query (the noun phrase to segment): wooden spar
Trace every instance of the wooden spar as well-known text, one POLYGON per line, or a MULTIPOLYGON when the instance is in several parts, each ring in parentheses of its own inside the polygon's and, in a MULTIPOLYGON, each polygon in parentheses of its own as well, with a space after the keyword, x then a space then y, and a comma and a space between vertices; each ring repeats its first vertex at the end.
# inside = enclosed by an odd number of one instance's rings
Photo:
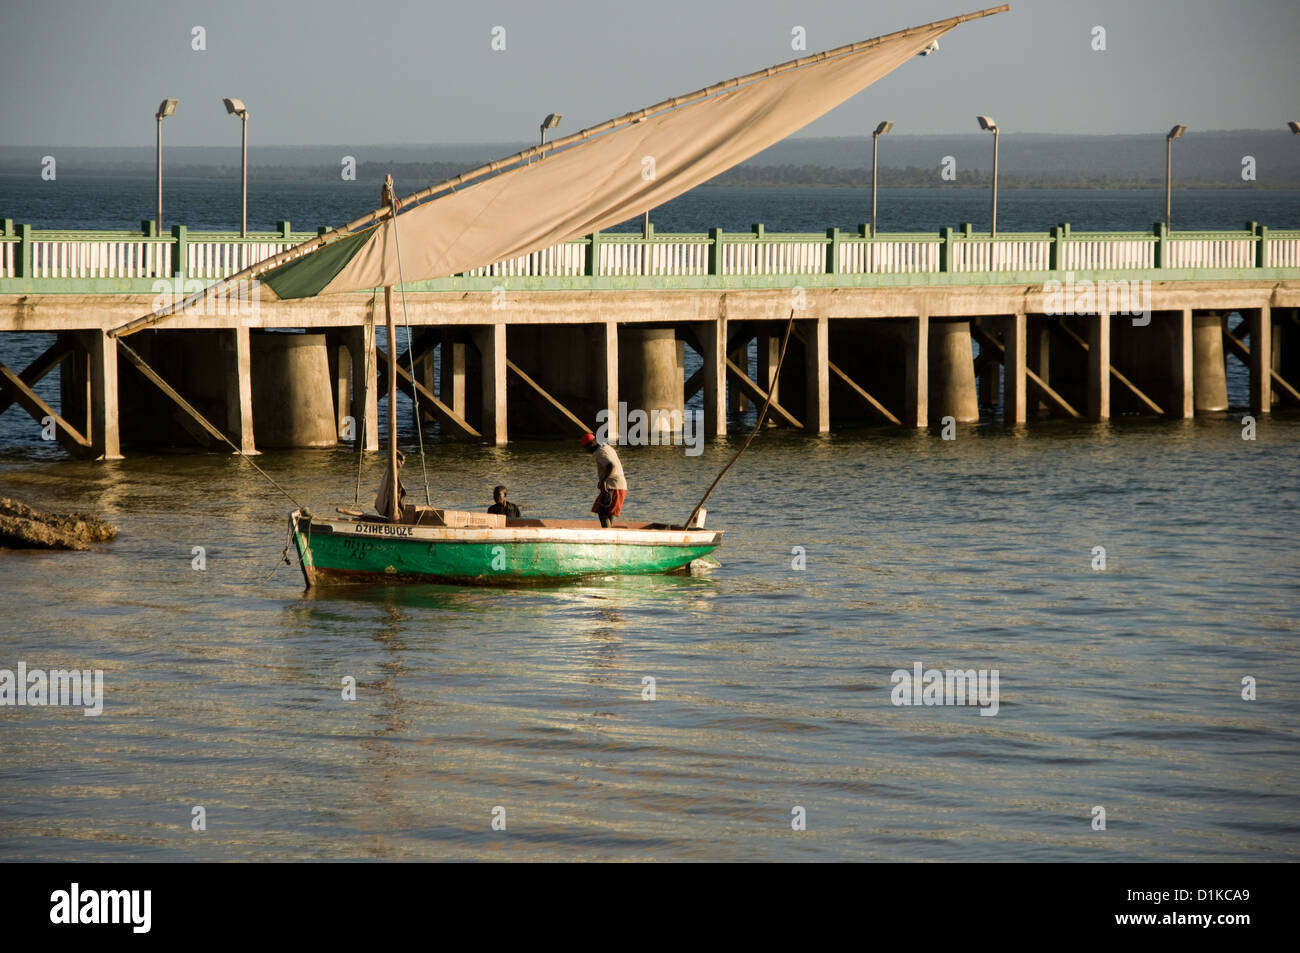
MULTIPOLYGON (((395 523, 401 514, 397 456, 397 392, 396 339, 392 307, 393 287, 389 285, 384 287, 384 300, 387 342, 387 365, 388 405, 387 410, 389 438, 388 443, 389 459, 388 463, 390 494, 388 500, 388 511, 384 515, 395 523)), ((385 207, 394 208, 393 182, 389 173, 385 178, 383 188, 383 199, 385 207)))
MULTIPOLYGON (((726 473, 746 450, 763 425, 772 401, 772 391, 776 389, 775 385, 767 394, 766 400, 758 415, 755 426, 740 449, 719 473, 691 513, 684 526, 690 528, 708 498, 726 473)), ((794 322, 795 312, 793 308, 784 334, 776 368, 773 375, 774 380, 778 381, 794 322)))
MULTIPOLYGON (((633 123, 659 111, 688 105, 727 89, 834 57, 859 52, 892 40, 941 27, 951 29, 965 22, 1009 11, 1009 3, 837 47, 723 81, 690 93, 668 99, 555 140, 488 163, 413 193, 397 202, 396 208, 415 205, 432 196, 561 148, 569 146, 621 126, 633 123)), ((340 227, 255 264, 173 304, 107 332, 113 338, 127 336, 188 308, 205 297, 241 280, 250 278, 334 242, 363 227, 379 223, 397 211, 386 204, 340 227)))

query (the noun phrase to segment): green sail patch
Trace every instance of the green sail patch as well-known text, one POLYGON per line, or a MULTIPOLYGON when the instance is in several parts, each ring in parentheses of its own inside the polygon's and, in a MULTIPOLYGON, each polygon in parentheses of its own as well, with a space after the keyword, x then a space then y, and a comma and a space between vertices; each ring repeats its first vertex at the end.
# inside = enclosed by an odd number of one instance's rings
POLYGON ((373 226, 360 232, 327 245, 319 250, 280 266, 264 274, 261 278, 282 300, 316 296, 330 283, 372 237, 377 226, 373 226))

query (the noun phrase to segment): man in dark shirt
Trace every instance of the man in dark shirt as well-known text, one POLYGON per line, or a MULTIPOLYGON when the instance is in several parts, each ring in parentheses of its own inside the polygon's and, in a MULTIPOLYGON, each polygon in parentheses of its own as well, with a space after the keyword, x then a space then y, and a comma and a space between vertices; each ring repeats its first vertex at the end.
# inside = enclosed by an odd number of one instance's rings
POLYGON ((507 487, 503 485, 496 485, 493 492, 494 502, 486 511, 490 514, 503 515, 509 518, 519 518, 521 514, 519 507, 513 503, 507 501, 507 487))

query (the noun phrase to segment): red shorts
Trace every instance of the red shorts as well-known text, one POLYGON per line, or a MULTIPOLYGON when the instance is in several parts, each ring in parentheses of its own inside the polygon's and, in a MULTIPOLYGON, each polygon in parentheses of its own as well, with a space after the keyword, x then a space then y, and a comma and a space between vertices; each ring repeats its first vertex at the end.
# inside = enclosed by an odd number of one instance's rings
POLYGON ((603 512, 610 517, 621 515, 622 507, 625 500, 627 490, 615 490, 603 491, 596 499, 591 512, 599 514, 603 512))

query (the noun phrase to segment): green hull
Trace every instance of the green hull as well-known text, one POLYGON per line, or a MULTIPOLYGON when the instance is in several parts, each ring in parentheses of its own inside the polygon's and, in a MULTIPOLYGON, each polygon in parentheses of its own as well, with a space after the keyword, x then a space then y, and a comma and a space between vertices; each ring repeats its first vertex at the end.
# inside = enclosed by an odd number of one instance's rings
POLYGON ((481 584, 503 584, 613 574, 652 574, 684 570, 694 560, 712 552, 721 543, 722 532, 694 530, 604 529, 461 529, 405 526, 354 520, 320 521, 294 514, 294 537, 307 586, 363 582, 451 582, 481 584))

